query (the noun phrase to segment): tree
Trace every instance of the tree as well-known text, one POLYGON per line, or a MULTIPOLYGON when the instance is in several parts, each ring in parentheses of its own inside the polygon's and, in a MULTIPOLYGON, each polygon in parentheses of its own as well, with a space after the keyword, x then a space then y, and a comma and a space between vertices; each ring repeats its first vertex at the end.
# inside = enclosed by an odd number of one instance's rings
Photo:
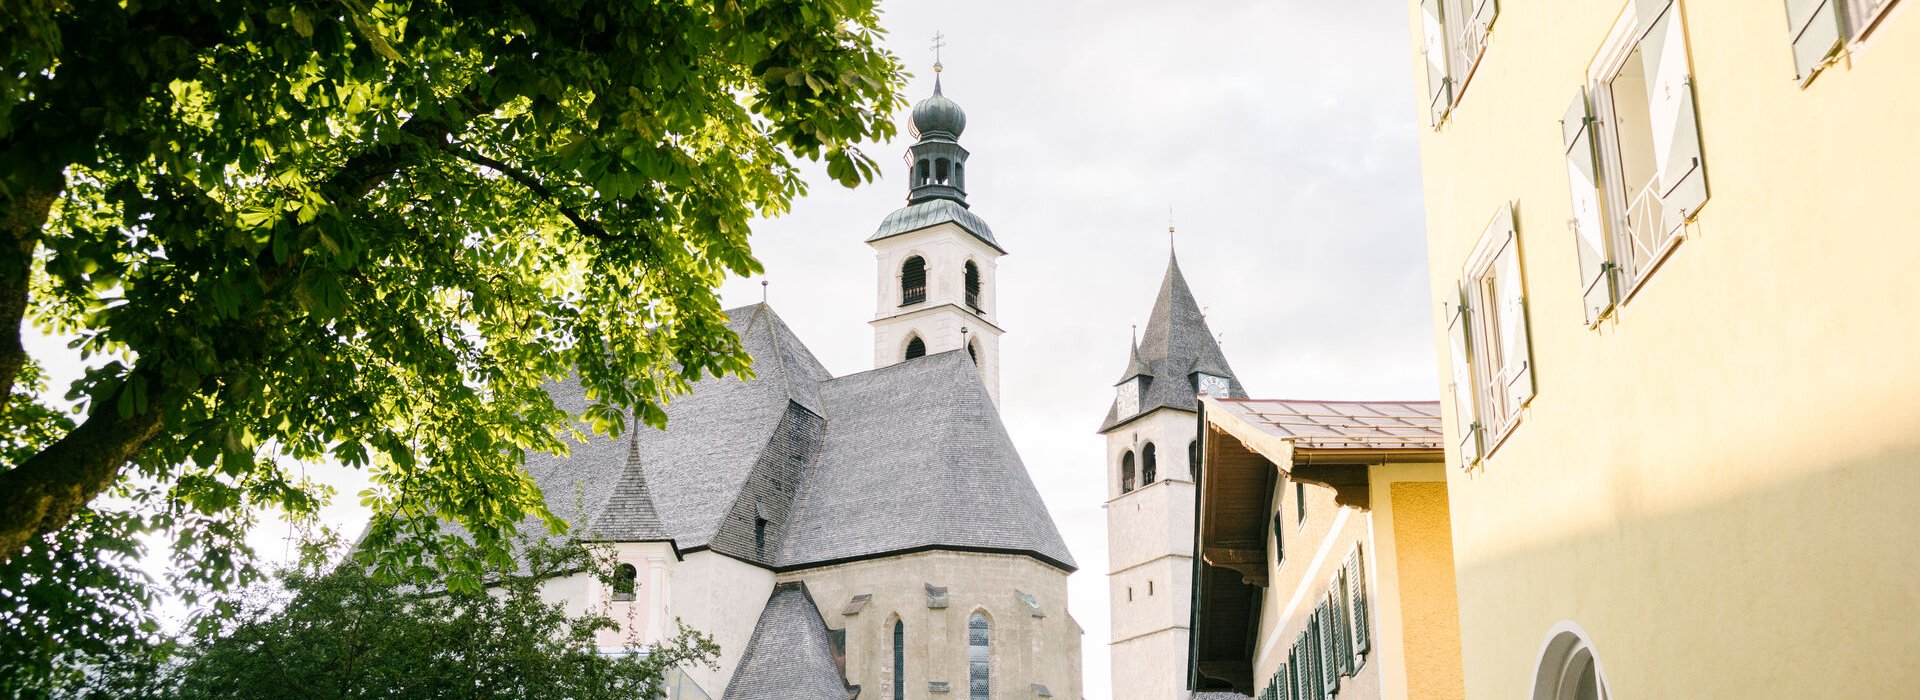
POLYGON ((260 507, 311 514, 318 492, 290 471, 296 461, 328 459, 371 470, 376 487, 362 497, 377 513, 361 548, 380 577, 446 571, 453 591, 477 591, 485 571, 510 565, 508 534, 528 516, 562 530, 519 465, 530 450, 560 452, 582 429, 617 435, 631 418, 661 427, 663 402, 699 377, 749 373, 749 359, 726 326, 713 289, 728 275, 759 272, 746 240, 750 218, 780 213, 804 190, 797 161, 825 160, 829 175, 847 186, 872 179, 874 164, 851 144, 890 136, 903 78, 896 60, 880 48, 872 0, 756 0, 729 2, 290 0, 19 0, 0 15, 0 382, 9 432, 26 430, 19 398, 29 361, 17 332, 22 320, 74 337, 78 353, 112 359, 69 388, 83 418, 0 473, 0 554, 10 566, 112 493, 173 534, 175 549, 213 587, 231 585, 245 561, 238 540, 260 507), (576 373, 593 402, 578 413, 555 407, 542 384, 576 373), (442 531, 441 520, 459 523, 463 538, 442 531))
POLYGON ((328 566, 316 558, 279 572, 275 586, 255 586, 243 597, 237 615, 163 648, 162 653, 138 653, 111 658, 80 684, 69 684, 64 695, 127 698, 280 698, 295 690, 306 698, 652 698, 673 669, 712 664, 719 651, 709 636, 681 626, 673 637, 647 647, 630 634, 622 654, 601 654, 597 635, 619 627, 604 609, 571 618, 561 604, 542 601, 539 591, 543 582, 584 571, 610 583, 611 560, 598 550, 573 543, 542 542, 521 552, 528 566, 517 575, 498 580, 490 593, 421 592, 377 580, 355 562, 328 566))

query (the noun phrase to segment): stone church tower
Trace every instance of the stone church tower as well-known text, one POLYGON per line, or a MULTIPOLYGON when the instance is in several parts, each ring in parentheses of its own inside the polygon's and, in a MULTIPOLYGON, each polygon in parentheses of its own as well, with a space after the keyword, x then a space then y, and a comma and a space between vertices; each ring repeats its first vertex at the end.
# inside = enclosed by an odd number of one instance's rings
POLYGON ((997 323, 996 259, 1005 254, 985 222, 970 210, 966 197, 966 163, 970 153, 956 142, 966 126, 965 112, 941 92, 937 64, 934 94, 913 107, 910 128, 917 140, 905 157, 910 168, 908 205, 889 214, 867 242, 875 249, 878 267, 874 326, 876 368, 927 355, 965 348, 977 365, 994 404, 999 406, 999 345, 1003 331, 997 323))
POLYGON ((1194 526, 1197 393, 1244 398, 1246 394, 1226 360, 1182 274, 1176 257, 1171 256, 1143 335, 1135 342, 1116 386, 1116 397, 1099 431, 1107 440, 1109 561, 1112 684, 1115 700, 1186 700, 1194 526))

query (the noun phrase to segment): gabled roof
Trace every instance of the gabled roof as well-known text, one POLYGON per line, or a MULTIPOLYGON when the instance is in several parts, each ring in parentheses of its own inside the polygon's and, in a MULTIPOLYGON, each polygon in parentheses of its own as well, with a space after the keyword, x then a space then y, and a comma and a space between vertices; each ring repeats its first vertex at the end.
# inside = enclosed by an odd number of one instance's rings
POLYGON ((848 684, 835 657, 832 640, 822 617, 804 583, 777 584, 763 611, 739 664, 723 695, 723 700, 848 700, 856 695, 857 690, 848 684))
POLYGON ((1098 430, 1103 433, 1139 416, 1163 407, 1192 412, 1198 407, 1192 373, 1203 372, 1229 378, 1230 397, 1245 397, 1245 389, 1234 374, 1207 323, 1178 265, 1177 256, 1170 253, 1168 266, 1145 329, 1129 362, 1122 381, 1142 373, 1137 366, 1144 363, 1148 381, 1137 412, 1120 416, 1117 399, 1098 430))
MULTIPOLYGON (((620 541, 671 540, 680 551, 708 549, 771 569, 788 570, 928 549, 1017 553, 1072 571, 1074 562, 1009 437, 971 359, 958 349, 842 378, 832 378, 769 307, 758 305, 729 310, 730 324, 754 359, 754 379, 705 378, 666 406, 667 430, 636 425, 620 440, 594 435, 566 456, 530 455, 526 465, 557 516, 584 526, 598 538, 620 541)), ((578 381, 549 386, 557 405, 577 413, 588 405, 578 381)))
POLYGON ((870 243, 895 236, 932 227, 942 223, 952 222, 1002 254, 1006 252, 997 242, 986 222, 961 203, 946 199, 933 199, 899 208, 885 217, 877 230, 866 242, 870 243))
POLYGON ((883 553, 933 549, 989 550, 1027 553, 1070 572, 1075 565, 990 399, 974 365, 964 351, 954 350, 836 379, 826 384, 827 440, 816 471, 809 475, 795 503, 795 514, 781 553, 782 566, 789 568, 824 564, 883 553))

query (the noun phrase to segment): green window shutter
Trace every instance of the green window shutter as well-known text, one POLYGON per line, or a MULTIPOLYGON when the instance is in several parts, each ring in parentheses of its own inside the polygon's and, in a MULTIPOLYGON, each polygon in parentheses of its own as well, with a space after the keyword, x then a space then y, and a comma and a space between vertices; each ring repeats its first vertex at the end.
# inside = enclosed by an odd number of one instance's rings
POLYGON ((1838 7, 1840 0, 1785 0, 1789 32, 1796 69, 1796 78, 1803 81, 1809 78, 1837 54, 1842 44, 1843 30, 1841 13, 1838 7))
POLYGON ((1495 298, 1490 302, 1497 304, 1498 338, 1501 362, 1500 375, 1492 379, 1504 383, 1505 411, 1509 422, 1534 395, 1533 371, 1522 274, 1513 212, 1510 204, 1501 209, 1490 225, 1485 235, 1504 242, 1498 244, 1492 267, 1495 277, 1495 298))
POLYGON ((1670 234, 1695 215, 1708 197, 1699 130, 1684 31, 1678 7, 1667 0, 1660 10, 1649 9, 1664 3, 1654 2, 1640 6, 1642 17, 1655 16, 1640 44, 1645 68, 1655 161, 1660 164, 1658 187, 1663 207, 1663 233, 1670 234))
POLYGON ((1356 546, 1349 555, 1346 566, 1352 604, 1352 626, 1354 642, 1353 646, 1356 654, 1363 654, 1369 651, 1369 623, 1366 579, 1364 575, 1364 563, 1360 547, 1356 546))
POLYGON ((1601 218, 1597 155, 1589 97, 1582 87, 1561 120, 1573 216, 1569 222, 1574 231, 1582 286, 1586 322, 1590 325, 1598 321, 1613 306, 1615 293, 1613 267, 1608 255, 1607 235, 1601 218))
POLYGON ((1424 49, 1428 80, 1427 85, 1432 123, 1437 126, 1441 122, 1450 106, 1452 97, 1452 80, 1448 72, 1448 50, 1447 31, 1442 15, 1441 0, 1421 0, 1423 25, 1424 49))
POLYGON ((1450 313, 1448 323, 1452 386, 1456 408, 1458 452, 1461 467, 1466 468, 1477 462, 1481 455, 1481 427, 1475 407, 1477 394, 1471 369, 1471 342, 1469 324, 1470 310, 1467 306, 1464 288, 1456 284, 1457 302, 1447 304, 1450 313))
POLYGON ((1297 641, 1289 650, 1287 663, 1285 665, 1286 674, 1284 679, 1285 689, 1284 693, 1288 700, 1306 700, 1299 692, 1299 685, 1298 678, 1300 671, 1301 661, 1299 657, 1299 649, 1297 641))
POLYGON ((1333 640, 1333 625, 1324 596, 1317 608, 1319 655, 1322 660, 1321 669, 1322 674, 1321 681, 1326 693, 1331 694, 1337 690, 1339 674, 1333 640))
POLYGON ((1352 675, 1357 671, 1356 661, 1353 651, 1351 623, 1351 603, 1347 578, 1347 569, 1343 566, 1336 569, 1328 591, 1333 600, 1332 616, 1336 623, 1337 640, 1336 652, 1343 675, 1352 675))

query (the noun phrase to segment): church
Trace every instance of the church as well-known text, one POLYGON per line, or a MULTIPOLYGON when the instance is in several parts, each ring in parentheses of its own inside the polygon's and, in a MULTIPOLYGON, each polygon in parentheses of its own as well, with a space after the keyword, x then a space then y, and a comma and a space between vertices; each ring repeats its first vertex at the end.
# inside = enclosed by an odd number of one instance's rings
MULTIPOLYGON (((676 621, 713 636, 721 649, 717 667, 682 669, 668 697, 768 700, 1081 698, 1081 629, 1068 613, 1067 578, 1077 567, 999 416, 996 260, 1006 251, 966 200, 965 112, 942 93, 937 66, 933 95, 912 107, 908 203, 887 216, 866 242, 877 254, 874 370, 837 377, 830 374, 766 303, 728 310, 730 325, 754 359, 754 378, 708 378, 668 404, 666 430, 637 429, 616 440, 598 435, 566 456, 530 456, 526 468, 547 495, 551 509, 590 539, 609 543, 617 556, 613 586, 584 574, 551 582, 543 594, 576 610, 605 610, 625 628, 603 636, 602 647, 618 648, 631 632, 648 644, 673 634, 676 621)), ((588 404, 577 382, 552 387, 557 405, 578 412, 588 404)))

